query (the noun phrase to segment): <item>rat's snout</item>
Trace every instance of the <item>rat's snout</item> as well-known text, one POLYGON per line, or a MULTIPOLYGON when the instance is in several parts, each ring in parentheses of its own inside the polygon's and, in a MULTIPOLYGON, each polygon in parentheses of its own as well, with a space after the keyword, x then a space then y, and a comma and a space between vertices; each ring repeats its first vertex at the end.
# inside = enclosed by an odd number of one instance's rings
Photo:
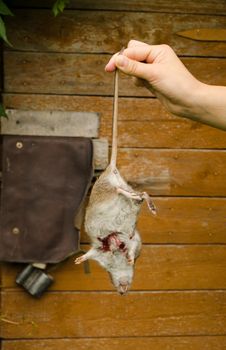
POLYGON ((120 283, 117 289, 118 289, 118 292, 122 295, 126 294, 128 290, 129 286, 127 283, 120 283))

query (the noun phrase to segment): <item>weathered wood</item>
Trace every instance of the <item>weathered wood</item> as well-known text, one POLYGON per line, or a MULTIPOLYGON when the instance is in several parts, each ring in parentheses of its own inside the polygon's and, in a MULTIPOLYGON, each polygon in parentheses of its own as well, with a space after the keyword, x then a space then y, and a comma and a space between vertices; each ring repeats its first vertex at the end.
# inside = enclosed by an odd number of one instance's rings
MULTIPOLYGON (((145 204, 142 207, 141 213, 138 220, 138 228, 141 233, 143 242, 148 243, 226 243, 226 237, 225 232, 226 220, 225 216, 226 208, 226 198, 176 198, 170 197, 172 198, 152 198, 157 208, 157 214, 154 218, 145 204)), ((83 236, 83 241, 85 241, 85 236, 83 236)))
POLYGON ((213 29, 205 28, 194 28, 194 29, 178 32, 177 34, 183 37, 195 40, 202 41, 226 41, 226 29, 220 28, 211 28, 213 29))
MULTIPOLYGON (((131 98, 119 98, 119 130, 118 137, 119 147, 130 147, 185 148, 226 148, 226 142, 225 132, 217 129, 206 126, 203 124, 175 117, 167 112, 157 99, 149 98, 141 98, 137 99, 131 98)), ((101 119, 100 130, 100 136, 106 138, 106 136, 111 144, 112 97, 84 96, 66 96, 44 95, 4 94, 4 104, 10 108, 21 109, 30 109, 39 110, 56 108, 63 111, 72 110, 81 112, 85 109, 90 112, 95 112, 99 113, 101 119)))
POLYGON ((95 138, 98 137, 99 125, 99 116, 97 113, 89 112, 64 111, 52 110, 40 111, 12 109, 7 109, 8 120, 5 118, 1 120, 1 130, 2 134, 15 135, 25 135, 48 136, 87 137, 95 138))
POLYGON ((114 53, 127 44, 128 40, 135 38, 142 41, 153 44, 157 44, 166 43, 173 47, 179 55, 201 56, 226 57, 226 43, 222 42, 206 42, 205 46, 203 44, 177 35, 176 33, 196 28, 198 23, 199 28, 205 28, 212 29, 225 27, 225 18, 220 16, 215 16, 197 15, 195 21, 193 15, 158 13, 96 11, 94 16, 93 11, 71 11, 65 10, 63 15, 55 19, 50 10, 14 10, 16 17, 7 16, 6 21, 8 30, 7 32, 9 39, 13 44, 15 49, 30 51, 46 51, 71 52, 114 53), (48 31, 46 31, 46 23, 48 23, 48 31))
MULTIPOLYGON (((104 67, 108 60, 109 56, 88 54, 84 55, 76 54, 67 54, 12 52, 9 51, 4 53, 5 71, 5 75, 4 88, 5 92, 48 93, 56 94, 99 95, 112 95, 113 91, 113 75, 105 73, 104 67)), ((212 84, 226 85, 226 79, 225 75, 226 65, 226 59, 185 58, 184 57, 183 61, 197 78, 207 83, 212 84)), ((122 75, 120 79, 120 95, 129 96, 150 96, 150 92, 144 88, 137 88, 130 76, 122 75)))
POLYGON ((108 141, 105 139, 95 139, 93 140, 94 164, 94 169, 97 170, 103 170, 107 167, 108 163, 108 141))
MULTIPOLYGON (((97 137, 99 130, 99 117, 98 113, 88 112, 50 111, 21 110, 17 109, 8 109, 7 111, 8 119, 3 119, 1 122, 1 130, 3 135, 24 135, 47 136, 81 137, 97 137)), ((94 153, 94 168, 97 170, 101 170, 105 169, 108 163, 108 143, 106 139, 93 139, 94 153)))
POLYGON ((191 196, 217 196, 222 197, 226 195, 226 184, 225 180, 226 174, 226 150, 219 151, 211 150, 166 150, 162 149, 157 150, 151 149, 120 149, 118 157, 118 167, 122 175, 135 189, 148 191, 152 194, 158 195, 191 196))
POLYGON ((99 349, 112 350, 119 350, 117 349, 130 350, 138 349, 147 350, 161 350, 165 349, 170 350, 199 350, 203 348, 203 344, 205 344, 205 350, 225 350, 226 336, 206 336, 186 337, 182 336, 178 337, 175 336, 171 337, 163 337, 146 337, 116 338, 104 338, 66 339, 19 340, 11 340, 3 341, 2 350, 39 350, 43 348, 46 350, 54 350, 58 349, 69 350, 73 349, 82 350, 95 350, 99 349))
MULTIPOLYGON (((226 148, 226 141, 225 132, 204 125, 200 123, 194 122, 179 118, 172 120, 159 118, 158 120, 148 121, 118 121, 118 143, 119 147, 155 148, 226 148)), ((101 135, 108 137, 109 142, 111 142, 111 122, 105 118, 101 125, 101 135)), ((150 114, 153 112, 150 105, 150 114)))
POLYGON ((41 300, 36 300, 22 292, 3 293, 2 311, 9 319, 19 324, 12 324, 2 323, 2 338, 35 338, 84 337, 104 337, 181 335, 224 335, 226 326, 226 291, 196 292, 182 292, 174 291, 172 292, 151 292, 129 293, 125 299, 115 293, 86 292, 82 293, 71 292, 67 293, 46 293, 41 300))
MULTIPOLYGON (((171 245, 165 246, 157 245, 149 246, 143 245, 141 255, 136 263, 135 272, 135 277, 132 286, 132 290, 142 291, 149 290, 166 290, 221 289, 226 289, 226 245, 171 245)), ((71 258, 56 269, 50 272, 56 281, 50 289, 60 291, 88 291, 97 290, 101 291, 108 290, 114 290, 108 275, 104 269, 99 266, 96 262, 90 261, 91 274, 85 274, 83 266, 74 266, 74 258, 71 258)), ((4 288, 16 288, 15 279, 18 272, 22 270, 23 265, 3 264, 2 271, 2 283, 4 288)), ((82 249, 86 251, 91 247, 82 245, 82 249)))
MULTIPOLYGON (((66 7, 77 9, 92 9, 111 10, 142 11, 164 12, 177 13, 191 13, 198 14, 196 13, 207 14, 226 14, 226 5, 224 0, 205 0, 203 3, 198 0, 191 0, 185 3, 185 0, 176 0, 172 2, 168 0, 160 0, 157 2, 153 0, 94 0, 70 0, 70 4, 66 7)), ((51 8, 53 4, 52 0, 30 0, 29 2, 26 0, 10 0, 11 5, 16 7, 37 8, 51 8)))

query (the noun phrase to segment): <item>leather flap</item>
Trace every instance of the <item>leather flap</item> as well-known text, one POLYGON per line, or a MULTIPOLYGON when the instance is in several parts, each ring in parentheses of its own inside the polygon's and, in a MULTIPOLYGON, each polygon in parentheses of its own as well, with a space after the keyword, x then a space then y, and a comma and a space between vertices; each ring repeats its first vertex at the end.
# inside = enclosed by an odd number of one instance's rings
POLYGON ((91 140, 87 138, 20 136, 3 136, 3 173, 2 190, 0 250, 0 260, 15 262, 34 262, 55 263, 61 261, 74 252, 78 251, 79 241, 79 232, 74 226, 74 217, 80 206, 89 186, 93 175, 92 162, 93 153, 91 140))

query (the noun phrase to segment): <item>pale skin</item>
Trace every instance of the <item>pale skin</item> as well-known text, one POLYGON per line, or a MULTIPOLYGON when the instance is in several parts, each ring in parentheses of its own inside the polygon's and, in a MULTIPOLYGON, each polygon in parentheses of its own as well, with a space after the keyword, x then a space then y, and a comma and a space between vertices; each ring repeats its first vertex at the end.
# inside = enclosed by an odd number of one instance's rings
POLYGON ((135 40, 131 40, 126 48, 122 53, 113 55, 104 69, 108 72, 113 72, 117 68, 121 71, 136 78, 137 85, 143 85, 149 89, 159 100, 166 108, 170 112, 178 116, 188 118, 226 131, 226 86, 221 86, 209 85, 201 82, 192 75, 177 56, 171 47, 167 45, 151 45, 135 40))

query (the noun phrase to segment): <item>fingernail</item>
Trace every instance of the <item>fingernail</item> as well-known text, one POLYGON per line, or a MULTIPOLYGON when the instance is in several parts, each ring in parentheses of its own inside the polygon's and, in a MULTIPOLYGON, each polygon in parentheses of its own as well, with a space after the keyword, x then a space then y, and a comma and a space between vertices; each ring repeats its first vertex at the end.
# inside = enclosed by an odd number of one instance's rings
POLYGON ((122 68, 125 67, 128 61, 126 57, 122 55, 118 55, 115 60, 115 62, 117 66, 122 68))

